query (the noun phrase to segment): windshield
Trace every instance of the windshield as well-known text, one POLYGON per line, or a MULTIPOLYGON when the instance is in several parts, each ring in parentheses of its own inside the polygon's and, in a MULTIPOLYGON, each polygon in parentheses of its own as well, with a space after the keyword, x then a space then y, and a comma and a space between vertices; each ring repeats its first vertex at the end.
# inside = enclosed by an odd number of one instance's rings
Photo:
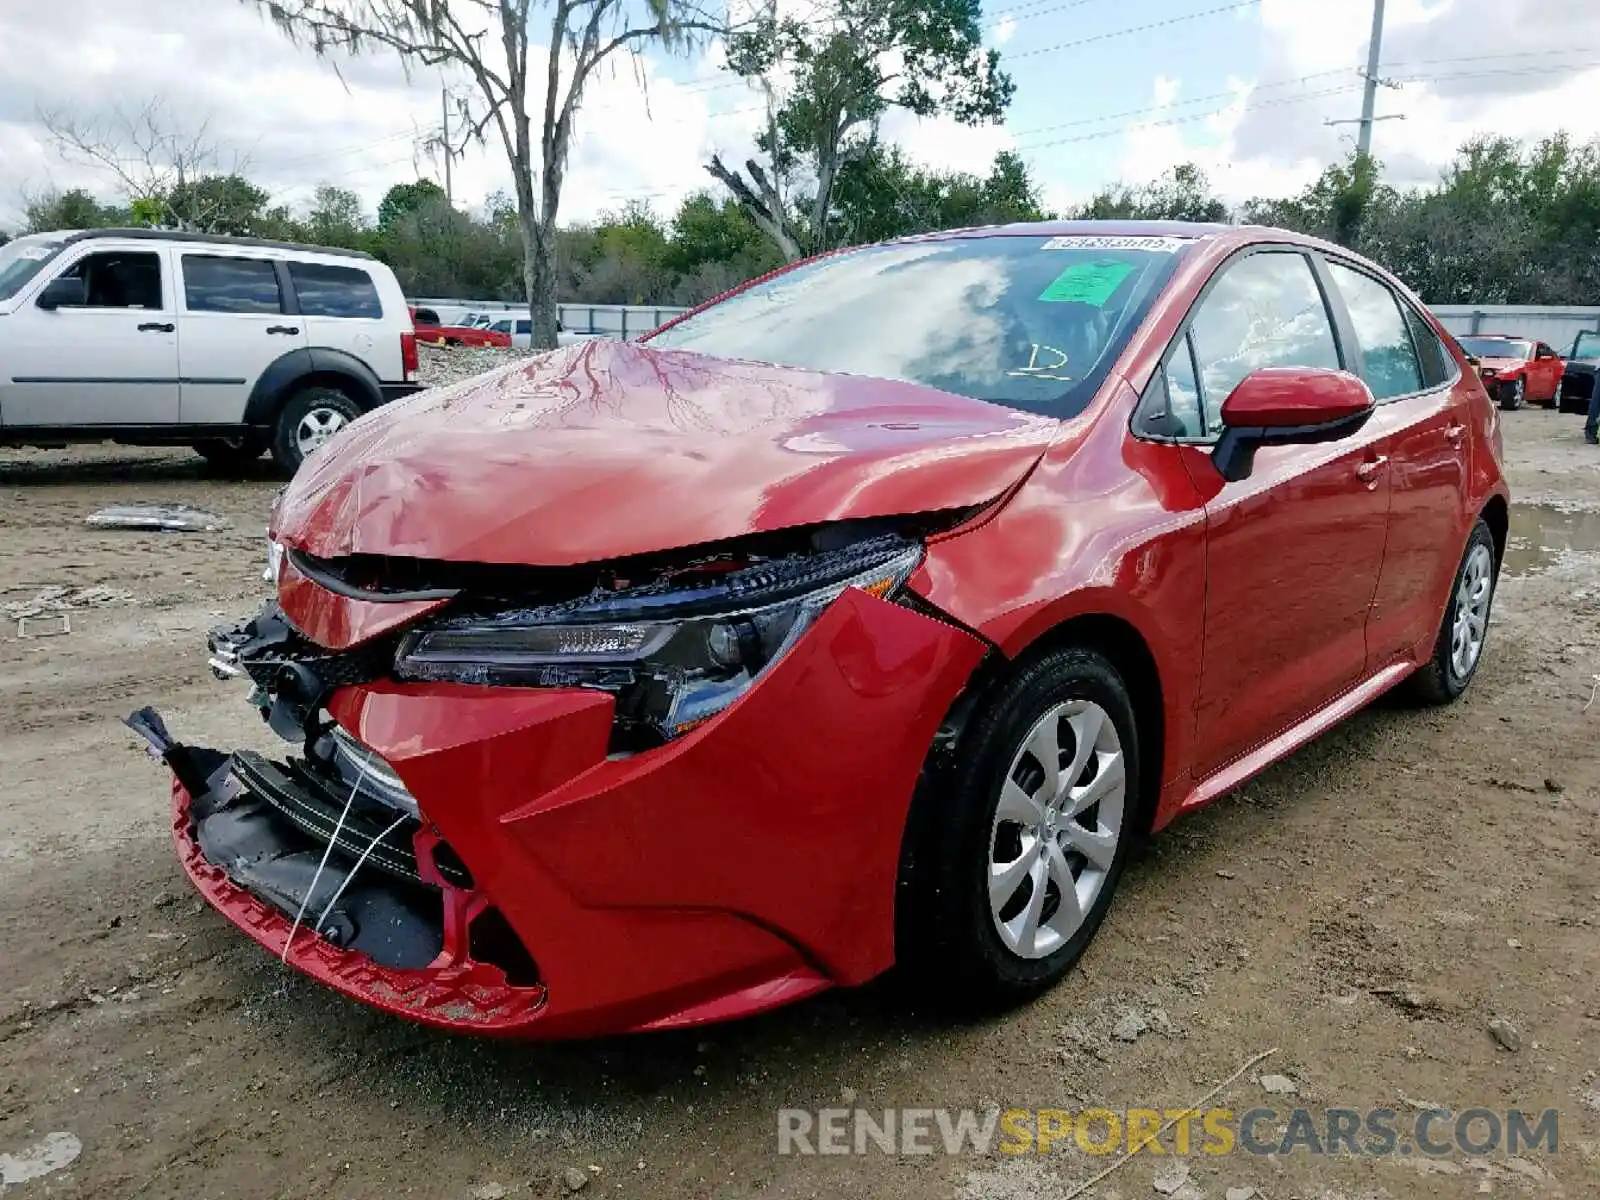
POLYGON ((1570 358, 1589 361, 1600 360, 1600 332, 1585 331, 1578 334, 1570 358))
POLYGON ((1064 236, 1051 238, 995 235, 874 246, 816 260, 759 283, 648 338, 650 345, 814 370, 905 381, 1038 413, 1067 418, 1082 412, 1189 241, 1171 237, 1064 236))
POLYGON ((1502 358, 1526 360, 1532 357, 1532 343, 1526 340, 1504 337, 1482 337, 1466 336, 1457 338, 1459 342, 1469 355, 1480 358, 1502 358))
POLYGON ((0 246, 0 300, 11 299, 44 268, 47 262, 57 254, 65 243, 65 234, 25 236, 0 246))

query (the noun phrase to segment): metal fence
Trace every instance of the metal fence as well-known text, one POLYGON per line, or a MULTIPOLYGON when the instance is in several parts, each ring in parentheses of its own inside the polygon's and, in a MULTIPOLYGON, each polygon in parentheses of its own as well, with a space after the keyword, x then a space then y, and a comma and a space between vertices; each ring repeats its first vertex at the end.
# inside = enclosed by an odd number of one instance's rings
POLYGON ((1457 335, 1484 334, 1508 334, 1544 342, 1561 354, 1568 353, 1580 331, 1600 329, 1600 306, 1583 307, 1475 305, 1435 305, 1431 308, 1448 330, 1457 335))
MULTIPOLYGON (((558 317, 566 332, 594 334, 626 340, 646 333, 687 310, 683 307, 588 304, 558 304, 558 317)), ((414 307, 433 309, 449 322, 461 319, 467 313, 494 313, 514 317, 527 315, 527 305, 495 301, 420 298, 407 301, 414 307)))

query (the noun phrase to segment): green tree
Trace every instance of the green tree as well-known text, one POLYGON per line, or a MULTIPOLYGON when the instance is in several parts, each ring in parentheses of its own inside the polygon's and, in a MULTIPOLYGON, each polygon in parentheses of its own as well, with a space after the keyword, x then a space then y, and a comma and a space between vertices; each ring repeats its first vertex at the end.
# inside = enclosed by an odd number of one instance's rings
POLYGON ((76 188, 63 191, 53 191, 27 199, 25 206, 25 228, 29 233, 55 230, 104 228, 128 224, 130 219, 126 211, 113 206, 102 205, 95 197, 84 189, 76 188))
POLYGON ((1000 65, 998 52, 983 47, 980 0, 830 0, 824 10, 780 16, 774 1, 752 25, 728 38, 728 64, 736 74, 761 84, 768 97, 768 124, 758 143, 768 162, 748 159, 741 173, 713 155, 706 169, 729 189, 788 261, 828 247, 836 177, 851 160, 872 150, 881 117, 895 108, 925 117, 943 114, 973 125, 1000 121, 1015 89, 1000 65), (785 195, 786 184, 803 171, 809 182, 809 197, 796 212, 785 195), (777 78, 793 79, 783 99, 775 98, 777 78))
POLYGON ((261 236, 277 231, 272 227, 286 219, 286 212, 268 213, 269 194, 239 174, 203 176, 177 184, 163 196, 165 215, 181 228, 216 234, 261 236))
POLYGON ((390 188, 379 203, 377 212, 378 228, 386 232, 402 217, 430 205, 446 202, 446 196, 442 187, 430 180, 422 179, 413 182, 398 184, 390 188))
POLYGON ((1070 216, 1082 219, 1160 220, 1217 223, 1227 222, 1230 216, 1227 204, 1212 192, 1208 177, 1196 164, 1184 163, 1174 167, 1152 182, 1133 189, 1119 183, 1103 189, 1070 216))
POLYGON ((368 237, 368 223, 360 198, 355 192, 322 183, 316 188, 313 201, 304 221, 304 237, 316 244, 352 249, 363 249, 368 237))

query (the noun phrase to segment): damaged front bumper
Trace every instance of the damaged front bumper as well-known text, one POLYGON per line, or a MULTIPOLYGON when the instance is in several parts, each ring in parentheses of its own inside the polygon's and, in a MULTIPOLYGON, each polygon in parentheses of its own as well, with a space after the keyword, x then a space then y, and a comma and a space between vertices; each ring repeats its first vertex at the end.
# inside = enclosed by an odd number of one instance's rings
POLYGON ((384 674, 382 645, 336 654, 310 646, 278 612, 212 639, 212 664, 219 674, 249 673, 255 701, 279 735, 302 744, 303 756, 282 761, 182 747, 147 709, 130 720, 174 771, 174 837, 186 871, 210 904, 286 963, 355 999, 421 1022, 459 1030, 555 1038, 689 1025, 755 1013, 838 984, 859 984, 892 965, 895 885, 907 808, 934 734, 986 649, 977 637, 919 612, 850 590, 734 705, 669 744, 633 754, 614 752, 615 698, 596 689, 398 682, 384 674))

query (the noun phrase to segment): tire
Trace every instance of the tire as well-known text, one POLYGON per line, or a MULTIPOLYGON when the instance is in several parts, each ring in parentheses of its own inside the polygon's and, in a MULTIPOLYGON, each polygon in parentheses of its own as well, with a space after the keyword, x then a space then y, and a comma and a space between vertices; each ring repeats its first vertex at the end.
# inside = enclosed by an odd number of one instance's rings
POLYGON ((1500 407, 1506 411, 1514 411, 1519 410, 1524 406, 1525 390, 1525 379, 1519 378, 1513 381, 1509 389, 1502 392, 1500 407))
POLYGON ((296 472, 306 457, 361 414, 361 406, 340 390, 323 387, 308 387, 293 394, 281 410, 274 431, 271 448, 273 458, 283 472, 290 475, 296 472))
POLYGON ((985 1009, 1024 1002, 1061 979, 1085 949, 1109 908, 1132 843, 1140 830, 1138 730, 1128 689, 1109 661, 1091 650, 1065 647, 1030 663, 994 690, 971 717, 945 776, 931 779, 916 797, 903 851, 897 903, 897 957, 902 968, 931 995, 962 1008, 985 1009), (1070 753, 1093 757, 1069 789, 1081 799, 1103 789, 1105 794, 1076 817, 1037 802, 1054 790, 1034 749, 1049 744, 1048 731, 1054 731, 1058 750, 1057 780, 1066 777, 1058 759, 1070 753), (1061 872, 1071 878, 1077 912, 1062 904, 1061 872), (1079 733, 1097 737, 1090 750, 1083 750, 1079 733))
POLYGON ((1453 702, 1466 690, 1482 661, 1498 574, 1494 540, 1487 524, 1481 517, 1473 528, 1452 583, 1447 606, 1430 660, 1409 678, 1403 688, 1409 699, 1422 704, 1437 705, 1453 702), (1476 648, 1464 654, 1457 642, 1458 631, 1464 637, 1476 630, 1476 648), (1470 620, 1462 616, 1464 607, 1474 610, 1470 620))
POLYGON ((266 439, 257 434, 248 434, 238 438, 210 439, 196 442, 193 447, 211 466, 224 471, 239 471, 258 461, 267 447, 266 439))

